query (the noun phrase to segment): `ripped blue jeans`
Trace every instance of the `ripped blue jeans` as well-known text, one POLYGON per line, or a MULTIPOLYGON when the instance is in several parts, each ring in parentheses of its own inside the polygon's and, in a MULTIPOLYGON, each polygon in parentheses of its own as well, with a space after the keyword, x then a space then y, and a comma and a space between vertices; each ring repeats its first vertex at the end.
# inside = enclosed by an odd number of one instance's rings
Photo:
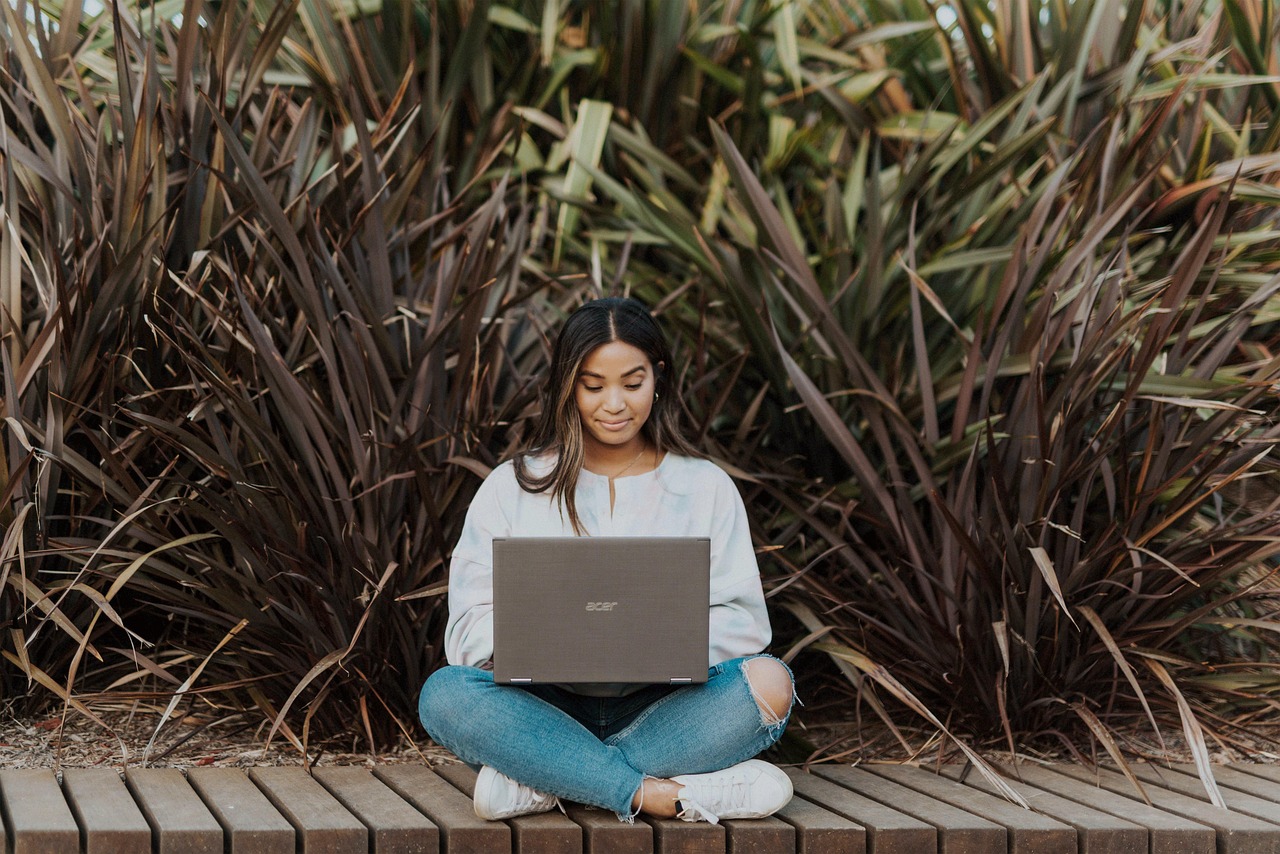
POLYGON ((655 684, 623 697, 592 697, 548 685, 521 687, 496 685, 489 671, 463 666, 447 666, 430 675, 419 698, 419 716, 430 737, 470 765, 486 765, 538 791, 616 811, 625 820, 633 816, 632 799, 646 777, 662 778, 721 770, 755 756, 781 738, 790 713, 780 719, 760 708, 743 669, 752 656, 729 660, 711 667, 706 684, 675 687, 655 684))

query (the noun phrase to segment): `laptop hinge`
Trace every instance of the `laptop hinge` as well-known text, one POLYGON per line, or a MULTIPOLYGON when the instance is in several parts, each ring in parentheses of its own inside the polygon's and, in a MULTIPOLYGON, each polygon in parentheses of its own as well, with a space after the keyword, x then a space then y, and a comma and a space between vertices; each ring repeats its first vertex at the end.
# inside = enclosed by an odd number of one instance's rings
POLYGON ((669 684, 692 684, 692 677, 674 677, 669 680, 669 684))
POLYGON ((508 680, 509 682, 514 683, 532 683, 532 677, 513 677, 508 680))

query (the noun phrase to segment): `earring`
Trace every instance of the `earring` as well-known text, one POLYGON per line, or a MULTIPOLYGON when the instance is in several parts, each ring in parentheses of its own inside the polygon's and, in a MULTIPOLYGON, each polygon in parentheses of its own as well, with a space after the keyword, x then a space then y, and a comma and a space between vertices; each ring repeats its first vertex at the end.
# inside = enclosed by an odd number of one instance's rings
POLYGON ((654 398, 655 400, 659 399, 659 395, 660 396, 658 392, 655 392, 654 398))

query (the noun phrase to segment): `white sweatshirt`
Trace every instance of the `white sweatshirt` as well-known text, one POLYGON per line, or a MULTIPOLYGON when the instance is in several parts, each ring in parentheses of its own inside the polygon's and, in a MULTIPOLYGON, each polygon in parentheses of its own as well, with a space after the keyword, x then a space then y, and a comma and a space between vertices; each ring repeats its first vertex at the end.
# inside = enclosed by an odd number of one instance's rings
MULTIPOLYGON (((762 651, 772 637, 743 501, 729 476, 714 463, 668 453, 655 471, 615 479, 615 507, 610 514, 608 478, 582 469, 576 489, 577 511, 586 533, 599 536, 703 536, 711 539, 709 665, 762 651)), ((449 616, 444 637, 448 663, 477 666, 491 658, 493 650, 492 605, 492 539, 509 536, 573 536, 572 526, 549 495, 525 492, 518 483, 509 461, 495 468, 482 484, 468 510, 462 534, 452 556, 448 592, 449 616)), ((535 459, 530 466, 539 472, 549 463, 535 459)))

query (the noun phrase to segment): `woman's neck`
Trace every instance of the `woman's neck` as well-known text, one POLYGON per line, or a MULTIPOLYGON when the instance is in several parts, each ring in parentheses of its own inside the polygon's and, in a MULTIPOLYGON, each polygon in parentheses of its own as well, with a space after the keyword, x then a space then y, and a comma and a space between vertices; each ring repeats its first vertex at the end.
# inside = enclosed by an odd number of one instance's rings
POLYGON ((656 450, 646 442, 638 442, 619 447, 595 444, 585 449, 584 468, 595 474, 612 478, 646 473, 656 468, 658 457, 656 450))

